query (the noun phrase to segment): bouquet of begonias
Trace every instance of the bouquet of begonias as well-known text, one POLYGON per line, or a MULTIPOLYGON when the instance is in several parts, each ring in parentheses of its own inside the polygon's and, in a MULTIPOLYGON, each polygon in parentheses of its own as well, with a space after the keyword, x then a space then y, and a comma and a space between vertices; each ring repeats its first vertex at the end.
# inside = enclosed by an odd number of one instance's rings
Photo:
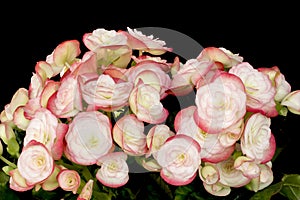
MULTIPOLYGON (((192 192, 186 187, 197 181, 198 188, 203 188, 202 193, 194 193, 194 198, 199 199, 208 194, 210 198, 228 196, 235 188, 242 188, 257 194, 270 186, 274 179, 272 168, 272 160, 276 152, 276 139, 270 127, 272 118, 280 115, 285 116, 289 113, 300 115, 300 90, 293 90, 277 66, 256 68, 244 60, 242 56, 222 47, 206 47, 194 58, 185 60, 173 53, 173 49, 166 46, 165 42, 134 29, 116 31, 100 28, 83 35, 82 40, 87 51, 82 53, 80 41, 70 40, 61 43, 43 60, 36 63, 28 88, 19 88, 1 113, 0 134, 1 138, 0 149, 2 171, 1 176, 1 184, 18 193, 30 192, 37 198, 49 199, 56 195, 57 199, 112 199, 122 195, 128 199, 137 198, 139 191, 128 187, 131 175, 148 173, 168 193, 168 197, 178 199, 192 192)), ((288 197, 284 191, 284 181, 300 178, 286 176, 273 194, 279 192, 288 197)))

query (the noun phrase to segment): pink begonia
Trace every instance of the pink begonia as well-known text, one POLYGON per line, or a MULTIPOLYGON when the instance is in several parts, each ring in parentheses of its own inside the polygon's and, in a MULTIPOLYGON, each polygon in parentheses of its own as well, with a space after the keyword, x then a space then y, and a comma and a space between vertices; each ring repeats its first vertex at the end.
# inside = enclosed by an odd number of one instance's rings
POLYGON ((16 134, 15 134, 12 126, 8 123, 0 123, 0 137, 5 144, 8 144, 9 140, 13 139, 11 138, 16 138, 16 134))
POLYGON ((224 185, 231 187, 241 187, 247 185, 251 180, 251 178, 244 176, 243 172, 240 170, 235 168, 234 166, 235 160, 232 158, 234 157, 230 157, 226 160, 215 164, 215 165, 219 172, 220 178, 219 182, 224 185))
POLYGON ((183 65, 180 60, 178 56, 176 56, 173 61, 173 62, 170 67, 170 71, 169 72, 171 76, 174 76, 180 69, 183 65))
POLYGON ((31 80, 28 91, 28 95, 30 99, 35 98, 41 97, 39 96, 41 95, 46 79, 44 81, 42 78, 39 74, 35 73, 34 72, 31 78, 31 80))
POLYGON ((70 125, 66 124, 60 122, 57 127, 56 130, 56 138, 53 145, 52 146, 51 150, 52 156, 54 160, 58 160, 61 159, 62 156, 64 151, 65 146, 65 136, 68 130, 69 126, 70 125))
POLYGON ((219 135, 218 139, 221 145, 225 147, 228 147, 236 144, 236 143, 240 138, 243 132, 244 128, 244 118, 242 118, 242 119, 229 129, 224 132, 219 133, 219 135))
POLYGON ((35 98, 29 99, 29 101, 27 103, 23 108, 24 110, 24 114, 25 118, 26 118, 30 120, 34 117, 36 111, 40 109, 41 107, 42 109, 42 107, 40 103, 41 101, 40 97, 35 98))
POLYGON ((300 115, 300 90, 296 90, 294 91, 293 91, 286 95, 284 99, 281 101, 281 105, 287 107, 289 111, 295 114, 300 115))
POLYGON ((146 137, 148 150, 146 157, 151 156, 151 154, 154 158, 158 157, 156 156, 159 149, 169 137, 176 135, 174 134, 176 133, 172 132, 168 126, 164 124, 157 124, 150 128, 146 137))
POLYGON ((60 171, 57 176, 57 180, 60 188, 61 188, 65 191, 72 191, 73 194, 76 194, 78 189, 80 185, 81 179, 79 174, 76 170, 64 169, 60 171))
POLYGON ((214 67, 214 63, 209 61, 200 61, 196 59, 189 59, 191 60, 187 60, 187 61, 178 72, 177 74, 188 76, 189 79, 188 79, 193 85, 197 85, 197 82, 202 81, 200 80, 205 79, 205 75, 214 67))
POLYGON ((97 73, 99 69, 99 72, 101 72, 101 70, 99 68, 98 70, 97 61, 96 53, 95 53, 91 51, 87 51, 82 57, 82 59, 75 63, 71 66, 70 65, 70 70, 73 75, 78 76, 82 74, 89 73, 97 73))
POLYGON ((180 134, 182 135, 177 135, 169 137, 165 143, 161 146, 157 153, 157 162, 162 168, 160 172, 161 177, 169 184, 179 186, 188 184, 192 182, 197 175, 197 171, 201 163, 201 159, 200 154, 201 148, 199 144, 192 138, 188 136, 180 134))
POLYGON ((131 57, 134 62, 138 64, 138 63, 145 62, 149 62, 149 61, 161 64, 159 65, 162 70, 166 73, 170 72, 171 68, 172 67, 174 63, 168 63, 167 60, 163 59, 163 58, 155 56, 156 57, 154 57, 147 55, 141 55, 137 57, 133 55, 132 57, 131 57))
POLYGON ((81 112, 76 115, 70 123, 68 131, 65 136, 66 146, 64 152, 69 159, 74 162, 78 164, 85 165, 90 165, 95 164, 100 157, 106 154, 111 151, 113 147, 113 143, 111 133, 111 123, 108 117, 102 113, 97 111, 91 111, 87 112, 81 112))
POLYGON ((92 198, 93 188, 94 181, 93 179, 89 179, 85 185, 83 187, 80 193, 77 198, 77 200, 90 200, 92 198))
POLYGON ((108 75, 115 81, 115 83, 123 82, 127 82, 128 81, 126 76, 125 75, 125 74, 128 69, 125 69, 117 67, 113 65, 110 65, 110 66, 106 68, 103 70, 103 74, 108 75))
POLYGON ((132 29, 128 27, 127 26, 127 31, 129 32, 124 31, 120 31, 120 33, 124 34, 128 39, 128 43, 129 45, 132 49, 136 49, 142 51, 148 52, 154 55, 160 55, 166 52, 167 51, 171 51, 174 49, 166 47, 165 48, 166 43, 158 38, 154 38, 154 36, 152 35, 148 35, 150 36, 145 35, 140 31, 136 29, 132 29))
POLYGON ((119 33, 114 30, 108 30, 101 28, 99 28, 90 33, 86 33, 83 37, 83 41, 85 45, 89 50, 93 51, 99 48, 113 48, 111 49, 117 48, 121 46, 127 45, 127 38, 123 34, 119 33))
POLYGON ((202 161, 207 162, 215 163, 223 161, 227 159, 233 153, 234 149, 234 145, 227 146, 223 146, 220 142, 219 140, 219 136, 216 134, 209 134, 205 133, 201 136, 203 137, 202 142, 203 145, 201 145, 202 149, 201 154, 202 161))
POLYGON ((198 54, 197 60, 202 61, 206 60, 210 61, 214 61, 219 67, 221 69, 226 68, 230 68, 235 65, 240 63, 243 61, 243 57, 239 56, 239 54, 234 54, 230 51, 222 47, 219 48, 215 47, 207 47, 203 49, 199 55, 198 54))
POLYGON ((40 108, 35 114, 34 118, 30 120, 30 122, 26 130, 26 131, 23 143, 25 147, 31 140, 35 140, 45 145, 50 152, 56 138, 56 129, 58 125, 58 120, 50 111, 45 108, 40 108))
POLYGON ((244 131, 241 138, 241 149, 243 153, 248 157, 255 160, 258 163, 265 163, 271 160, 275 152, 276 147, 275 138, 271 131, 270 127, 271 123, 271 119, 260 113, 254 113, 248 118, 246 122, 244 131))
POLYGON ((25 106, 29 99, 28 94, 28 90, 24 88, 19 88, 13 95, 13 96, 11 99, 10 103, 5 105, 4 108, 4 109, 1 114, 1 122, 10 121, 14 120, 13 119, 14 113, 18 107, 23 106, 25 106))
POLYGON ((93 106, 97 109, 100 109, 106 111, 114 111, 119 109, 124 106, 128 105, 128 101, 130 93, 134 85, 130 82, 115 82, 111 76, 103 74, 99 75, 95 73, 90 73, 86 74, 80 76, 80 81, 81 90, 83 98, 89 105, 93 106))
POLYGON ((34 116, 36 111, 40 109, 41 108, 46 108, 48 103, 49 98, 58 90, 60 83, 60 82, 47 79, 44 84, 41 92, 38 93, 36 97, 30 98, 26 104, 23 108, 24 112, 24 117, 27 119, 31 120, 34 116))
POLYGON ((140 160, 142 161, 141 163, 143 167, 147 170, 151 172, 159 172, 161 170, 161 166, 158 164, 156 159, 154 158, 148 158, 144 157, 140 160))
POLYGON ((231 64, 227 65, 225 65, 225 68, 229 68, 237 64, 241 63, 244 59, 243 57, 238 54, 240 53, 234 53, 231 51, 223 47, 219 47, 219 49, 223 51, 230 59, 231 64))
POLYGON ((269 162, 268 162, 264 164, 259 164, 260 172, 258 177, 252 179, 250 183, 246 185, 246 188, 252 191, 256 192, 263 189, 267 187, 273 182, 274 178, 272 168, 272 164, 270 160, 269 162))
POLYGON ((207 162, 205 162, 203 166, 200 166, 198 171, 200 179, 205 183, 211 185, 211 184, 215 184, 220 180, 220 176, 219 171, 216 166, 207 162))
POLYGON ((64 118, 73 117, 79 112, 83 110, 81 93, 79 87, 78 81, 75 77, 70 75, 66 77, 61 80, 61 83, 57 91, 50 97, 48 101, 47 108, 59 118, 64 118))
POLYGON ((215 78, 219 76, 220 73, 224 73, 225 72, 222 68, 222 70, 218 69, 218 66, 215 62, 214 64, 210 70, 210 71, 207 72, 206 75, 197 81, 195 87, 196 90, 202 86, 214 81, 215 78))
POLYGON ((97 164, 101 166, 98 170, 96 174, 96 178, 104 185, 109 187, 116 188, 124 185, 128 182, 129 178, 129 168, 126 162, 127 156, 128 155, 123 152, 114 152, 106 155, 97 160, 97 164))
POLYGON ((28 184, 24 178, 23 178, 18 169, 19 168, 16 168, 10 171, 9 172, 10 177, 9 181, 9 185, 10 189, 21 192, 27 191, 32 189, 35 186, 32 184, 28 184))
MULTIPOLYGON (((38 73, 33 73, 29 87, 28 93, 29 99, 27 103, 24 107, 24 116, 28 119, 32 119, 32 118, 37 110, 46 106, 42 106, 41 101, 42 96, 44 89, 47 84, 49 80, 46 74, 44 74, 44 77, 43 77, 38 73)), ((40 65, 45 66, 41 64, 39 61, 40 65)), ((43 73, 46 73, 46 72, 43 71, 43 73)))
POLYGON ((230 187, 220 183, 221 182, 218 182, 214 184, 208 184, 204 182, 203 181, 203 185, 206 191, 211 194, 215 196, 226 196, 230 194, 231 190, 231 188, 230 187))
POLYGON ((246 95, 244 86, 241 80, 235 75, 224 72, 219 74, 213 81, 198 88, 196 94, 195 102, 197 107, 197 109, 194 114, 194 117, 197 125, 205 132, 213 134, 223 132, 227 129, 233 126, 243 118, 246 112, 246 95))
POLYGON ((20 175, 25 179, 27 184, 30 185, 34 185, 40 183, 49 177, 52 173, 54 169, 54 159, 53 159, 51 154, 44 144, 38 142, 34 140, 32 140, 24 147, 23 147, 22 151, 19 158, 18 157, 17 165, 20 175))
POLYGON ((240 138, 233 134, 228 134, 235 136, 229 141, 223 141, 228 137, 226 133, 213 134, 209 134, 202 130, 197 126, 195 121, 193 117, 194 113, 197 110, 196 106, 189 106, 179 111, 175 117, 174 123, 174 127, 177 134, 182 134, 187 135, 191 137, 197 141, 201 147, 201 153, 200 153, 202 161, 212 162, 214 163, 222 161, 227 159, 231 155, 234 150, 234 143, 240 138))
POLYGON ((126 67, 130 61, 132 52, 130 48, 127 43, 127 38, 125 35, 115 31, 116 30, 106 30, 102 28, 99 28, 90 33, 85 33, 83 37, 83 41, 86 47, 97 54, 97 59, 98 65, 102 65, 107 66, 113 64, 121 68, 126 68, 126 67))
POLYGON ((234 168, 240 170, 243 174, 245 176, 251 179, 255 178, 259 176, 260 172, 259 164, 256 163, 255 160, 245 156, 240 156, 236 158, 234 162, 234 168))
POLYGON ((63 140, 66 132, 68 128, 68 124, 59 123, 57 118, 48 110, 45 108, 39 108, 41 109, 37 110, 34 116, 30 121, 26 130, 26 133, 24 139, 24 145, 27 145, 31 140, 35 140, 45 145, 47 148, 51 153, 54 159, 57 160, 62 156, 63 150, 63 140))
POLYGON ((17 108, 14 113, 13 118, 13 123, 20 129, 25 131, 29 124, 30 121, 31 120, 26 117, 25 111, 23 106, 21 106, 17 108))
POLYGON ((275 101, 280 102, 281 102, 284 97, 289 93, 291 92, 291 87, 289 83, 285 80, 285 76, 282 74, 277 66, 274 66, 270 68, 258 68, 258 71, 262 72, 265 74, 267 74, 272 82, 273 85, 275 86, 276 92, 274 99, 275 101))
POLYGON ((48 101, 51 96, 59 89, 61 83, 57 81, 49 80, 48 80, 45 85, 43 90, 41 94, 40 102, 39 102, 42 107, 47 107, 48 101))
POLYGON ((196 59, 189 59, 191 60, 187 60, 173 76, 170 87, 170 93, 177 96, 182 96, 187 94, 191 92, 198 83, 198 82, 202 82, 206 79, 205 77, 208 72, 213 68, 214 64, 213 62, 207 61, 199 61, 196 59))
POLYGON ((38 61, 35 66, 35 72, 40 76, 43 81, 46 81, 48 78, 48 80, 54 76, 54 72, 50 64, 45 61, 38 61))
POLYGON ((158 124, 164 122, 168 116, 169 113, 167 109, 166 110, 160 100, 160 95, 158 91, 153 87, 150 85, 141 83, 134 87, 134 88, 129 97, 129 105, 132 111, 137 117, 140 120, 149 123, 154 124, 158 124))
POLYGON ((46 62, 50 64, 52 68, 53 72, 52 76, 57 76, 59 73, 61 77, 68 68, 75 62, 77 61, 77 56, 79 56, 81 52, 80 47, 80 42, 76 40, 68 40, 61 43, 55 48, 51 54, 46 57, 46 62))
POLYGON ((141 81, 145 84, 149 85, 156 89, 160 95, 161 98, 163 98, 167 95, 166 92, 171 84, 171 80, 169 75, 163 71, 163 67, 164 65, 160 63, 152 61, 144 61, 135 65, 135 67, 130 68, 126 71, 125 76, 126 76, 128 81, 133 83, 136 88, 141 81))
POLYGON ((189 133, 193 133, 195 134, 199 131, 199 127, 196 124, 193 118, 194 112, 195 112, 197 108, 195 105, 192 105, 181 109, 175 116, 174 123, 174 128, 177 134, 180 134, 185 132, 189 133))
POLYGON ((270 117, 273 117, 278 115, 274 98, 276 93, 275 87, 273 86, 269 76, 255 69, 247 62, 243 62, 230 68, 229 73, 233 74, 239 77, 242 81, 245 86, 247 97, 247 111, 254 112, 260 112, 270 117))
MULTIPOLYGON (((199 143, 202 148, 202 151, 204 151, 205 146, 209 147, 210 146, 205 144, 206 140, 209 143, 208 141, 215 140, 215 142, 224 147, 228 147, 233 145, 240 139, 244 126, 243 118, 228 129, 224 132, 221 132, 215 135, 216 134, 209 134, 200 129, 196 124, 196 123, 193 117, 195 111, 196 111, 197 107, 192 105, 182 109, 176 114, 174 122, 174 127, 178 135, 179 134, 186 134, 192 137, 199 143)), ((204 154, 201 155, 202 159, 204 154)), ((213 146, 210 147, 213 148, 213 146)))
POLYGON ((116 121, 112 131, 114 140, 124 152, 134 156, 144 155, 147 151, 146 140, 146 136, 144 133, 144 125, 142 121, 138 120, 134 114, 127 114, 129 115, 125 115, 116 121))

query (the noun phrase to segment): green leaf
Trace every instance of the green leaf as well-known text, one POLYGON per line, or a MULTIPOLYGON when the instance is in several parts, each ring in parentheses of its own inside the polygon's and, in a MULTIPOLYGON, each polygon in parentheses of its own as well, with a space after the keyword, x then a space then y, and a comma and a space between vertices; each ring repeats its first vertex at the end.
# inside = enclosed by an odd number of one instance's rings
POLYGON ((287 116, 288 110, 286 106, 283 106, 279 103, 281 102, 276 102, 276 109, 279 115, 283 116, 287 116))
MULTIPOLYGON (((51 200, 60 199, 64 198, 66 194, 72 194, 71 192, 67 192, 60 190, 62 189, 58 189, 51 191, 46 191, 41 188, 37 191, 34 190, 36 189, 32 189, 31 191, 32 195, 31 199, 36 199, 51 200)), ((27 200, 29 198, 28 196, 27 200)))
POLYGON ((187 196, 185 195, 181 195, 179 194, 175 196, 174 200, 186 200, 187 198, 187 196))
POLYGON ((149 195, 148 195, 147 199, 157 199, 157 195, 158 193, 160 197, 163 196, 164 196, 164 199, 174 199, 173 194, 171 189, 171 185, 167 184, 162 178, 159 174, 160 173, 150 173, 149 176, 153 182, 151 182, 155 184, 148 184, 147 187, 147 191, 149 195))
POLYGON ((121 195, 122 199, 129 199, 131 200, 136 199, 136 195, 132 192, 130 188, 125 187, 120 189, 122 190, 118 193, 121 195))
POLYGON ((199 187, 199 183, 193 182, 192 183, 184 186, 181 186, 177 187, 174 193, 175 197, 174 196, 174 200, 209 200, 211 199, 210 196, 203 187, 199 187))
POLYGON ((272 162, 274 162, 278 156, 282 151, 284 148, 282 147, 277 147, 275 151, 275 153, 272 159, 272 162))
POLYGON ((7 185, 5 186, 0 184, 0 200, 20 200, 20 199, 17 195, 13 190, 9 189, 7 185))
POLYGON ((166 199, 165 200, 169 199, 171 200, 172 198, 168 196, 165 195, 167 194, 163 194, 161 190, 160 190, 154 185, 149 184, 149 185, 146 186, 146 189, 144 194, 140 194, 140 197, 142 197, 142 199, 149 200, 166 199))
POLYGON ((9 175, 9 172, 14 169, 15 168, 13 168, 10 166, 6 166, 2 167, 2 169, 5 174, 9 175))
POLYGON ((7 184, 9 180, 9 176, 7 175, 2 171, 0 171, 0 187, 2 185, 3 186, 7 184))
POLYGON ((298 174, 290 174, 288 175, 284 175, 284 177, 282 179, 282 184, 283 182, 282 188, 280 192, 280 194, 281 194, 291 200, 299 200, 300 198, 300 175, 298 174))
POLYGON ((180 186, 177 188, 176 189, 174 194, 175 196, 174 200, 182 200, 187 199, 187 198, 190 194, 191 192, 192 194, 194 187, 193 189, 192 185, 188 185, 184 186, 180 186))
POLYGON ((202 195, 199 194, 199 195, 195 192, 191 193, 191 194, 189 199, 198 200, 209 200, 206 198, 201 196, 204 196, 202 195))
POLYGON ((8 142, 7 147, 7 151, 10 155, 14 156, 18 154, 19 153, 19 149, 20 149, 19 145, 16 139, 16 138, 13 137, 9 139, 8 142))
POLYGON ((282 182, 278 182, 278 183, 272 185, 260 191, 259 191, 254 195, 249 199, 251 200, 270 200, 272 196, 278 193, 279 193, 282 188, 283 184, 282 182))
POLYGON ((95 200, 110 200, 112 199, 110 194, 103 192, 101 192, 93 191, 92 199, 95 200))

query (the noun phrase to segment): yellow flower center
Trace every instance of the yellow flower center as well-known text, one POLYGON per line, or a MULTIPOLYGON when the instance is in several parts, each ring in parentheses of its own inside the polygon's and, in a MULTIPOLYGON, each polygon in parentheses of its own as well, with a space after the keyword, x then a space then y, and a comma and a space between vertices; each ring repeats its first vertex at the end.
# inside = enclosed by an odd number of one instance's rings
POLYGON ((89 139, 87 147, 88 146, 90 148, 92 148, 98 146, 99 142, 98 138, 94 136, 93 136, 89 139))
POLYGON ((44 157, 43 156, 39 156, 35 158, 37 159, 34 160, 34 164, 36 167, 40 167, 46 164, 44 163, 46 162, 44 157))
POLYGON ((67 179, 66 183, 68 184, 66 185, 72 186, 76 184, 76 181, 72 176, 68 176, 67 179))
POLYGON ((118 167, 118 166, 115 162, 111 162, 107 167, 107 168, 110 172, 114 172, 117 171, 118 167))
POLYGON ((176 162, 177 164, 182 163, 186 160, 186 154, 185 153, 181 153, 177 155, 176 162))

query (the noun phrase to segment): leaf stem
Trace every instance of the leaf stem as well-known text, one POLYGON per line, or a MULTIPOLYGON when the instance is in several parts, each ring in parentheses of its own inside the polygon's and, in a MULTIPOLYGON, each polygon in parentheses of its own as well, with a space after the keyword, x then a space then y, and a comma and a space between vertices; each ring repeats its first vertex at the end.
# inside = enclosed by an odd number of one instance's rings
POLYGON ((16 164, 13 163, 8 160, 2 156, 0 156, 0 160, 1 160, 5 163, 11 167, 15 169, 16 168, 17 168, 16 164))

